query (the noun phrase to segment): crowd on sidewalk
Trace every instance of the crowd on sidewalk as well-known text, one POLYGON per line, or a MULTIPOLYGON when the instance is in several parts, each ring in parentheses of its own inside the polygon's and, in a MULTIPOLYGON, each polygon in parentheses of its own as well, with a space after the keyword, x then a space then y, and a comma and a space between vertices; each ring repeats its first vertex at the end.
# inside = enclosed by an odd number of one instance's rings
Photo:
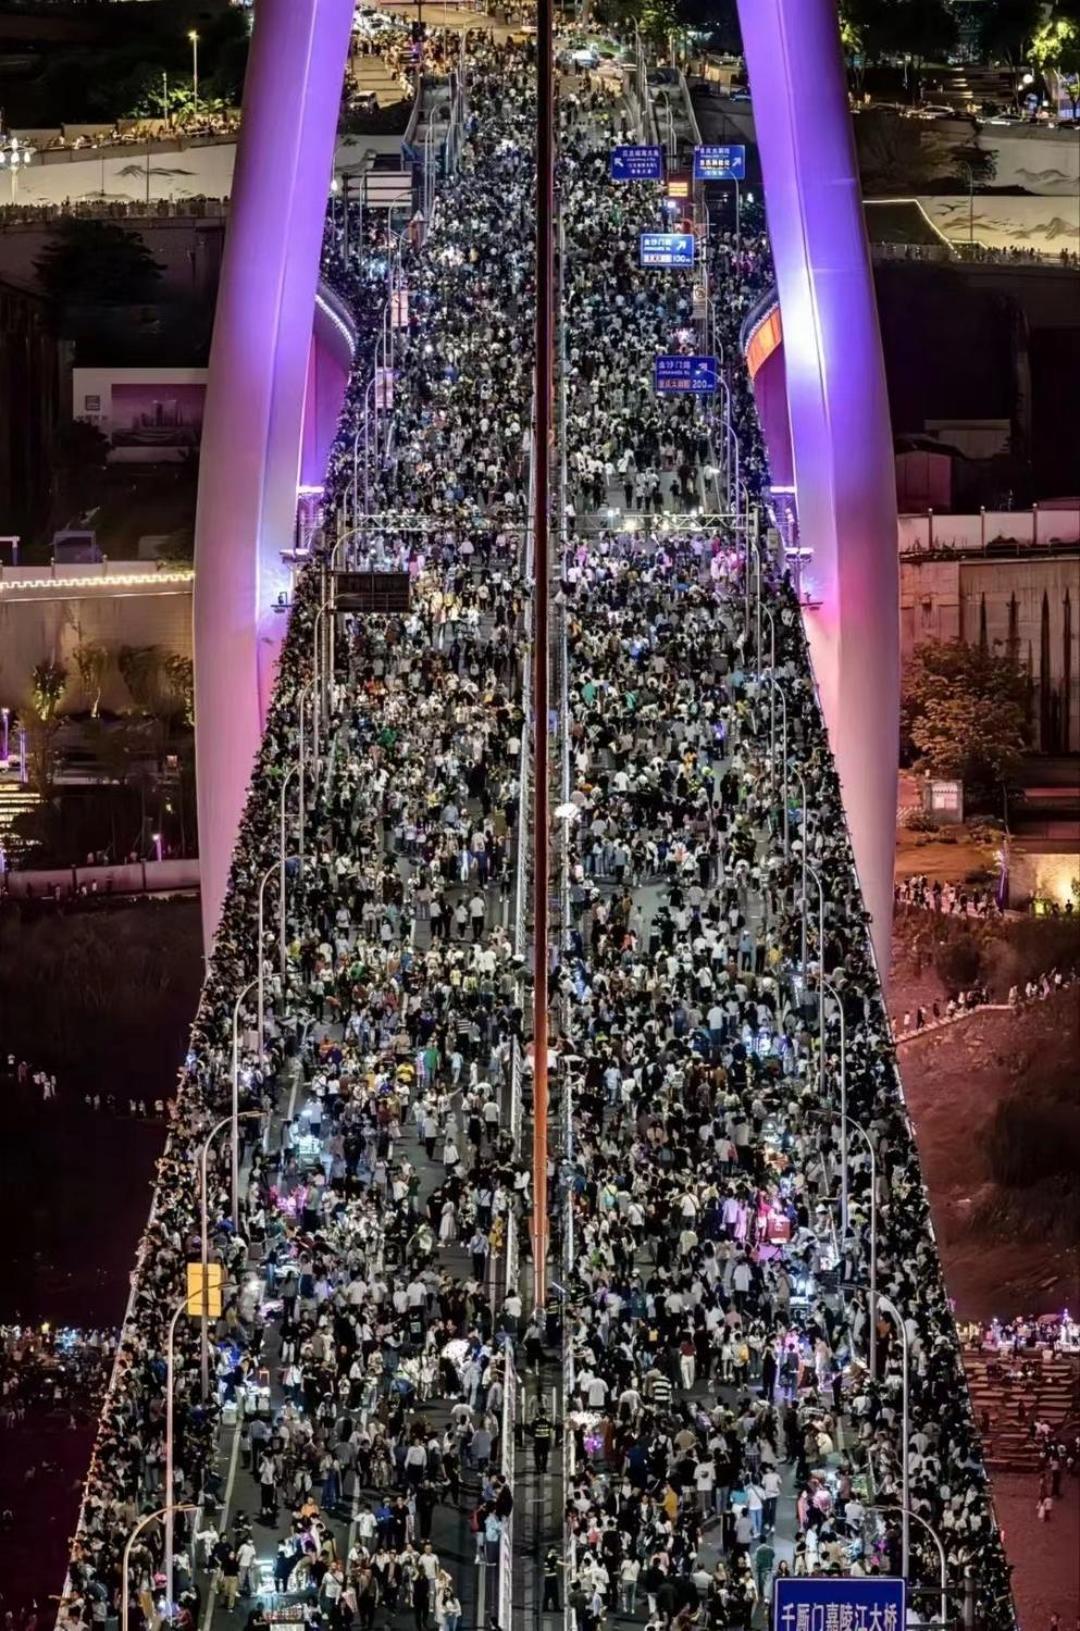
POLYGON ((932 880, 920 873, 896 880, 894 888, 894 899, 897 906, 914 906, 949 915, 973 916, 979 918, 993 918, 1002 915, 995 889, 987 885, 945 882, 936 878, 932 880))
MULTIPOLYGON (((644 1598, 650 1626, 684 1625, 703 1608, 710 1626, 744 1626, 778 1572, 899 1572, 899 1402, 906 1345, 913 1393, 910 1469, 913 1510, 940 1530, 955 1581, 975 1565, 988 1623, 1009 1622, 1008 1581, 866 931, 836 782, 791 592, 770 569, 766 586, 777 626, 775 671, 745 624, 740 540, 678 517, 707 463, 685 404, 663 410, 649 397, 650 358, 685 316, 669 283, 635 267, 636 232, 656 225, 654 194, 616 189, 602 163, 606 131, 594 156, 575 154, 567 220, 581 223, 587 279, 569 231, 568 354, 590 362, 572 381, 570 453, 583 513, 601 511, 622 464, 676 473, 662 488, 665 525, 594 534, 565 563, 573 819, 569 863, 576 922, 557 980, 570 1020, 563 1067, 572 1101, 566 1230, 575 1242, 570 1353, 575 1468, 570 1503, 572 1601, 583 1631, 644 1598), (869 1370, 870 1157, 859 1135, 850 1138, 850 1209, 846 1234, 837 1207, 843 1134, 838 1103, 839 1005, 845 1014, 847 1112, 871 1143, 877 1170, 877 1286, 902 1312, 903 1332, 876 1306, 876 1370, 869 1370), (801 812, 786 850, 777 761, 769 749, 771 689, 786 695, 790 753, 803 772, 815 817, 812 836, 801 812), (825 946, 811 930, 808 966, 801 967, 800 855, 806 843, 825 892, 825 946), (623 312, 643 323, 648 339, 634 365, 619 332, 623 312), (830 979, 824 1061, 815 1034, 821 964, 830 979)), ((914 1538, 914 1574, 935 1579, 936 1556, 914 1538)), ((764 469, 753 442, 743 472, 754 489, 764 469)), ((740 276, 729 256, 718 307, 740 276)))
MULTIPOLYGON (((227 1158, 208 1160, 212 1251, 225 1270, 224 1309, 214 1331, 211 1396, 201 1400, 198 1324, 177 1323, 175 1495, 199 1507, 203 1553, 188 1517, 178 1517, 174 1591, 185 1616, 203 1607, 196 1565, 206 1558, 228 1609, 254 1584, 250 1515, 225 1511, 219 1428, 239 1400, 252 1412, 242 1452, 261 1489, 261 1521, 286 1529, 273 1570, 277 1589, 313 1595, 335 1629, 411 1603, 417 1624, 457 1629, 458 1588, 424 1544, 437 1503, 472 1505, 478 1553, 493 1562, 513 1499, 500 1474, 500 1352, 524 1334, 521 1301, 496 1270, 528 1195, 528 1175, 514 1160, 506 1092, 521 1034, 520 976, 503 918, 518 796, 519 690, 521 445, 507 438, 504 464, 479 455, 483 414, 505 425, 507 400, 521 403, 529 367, 516 346, 506 369, 491 348, 520 244, 495 229, 516 195, 523 212, 529 171, 498 156, 526 119, 523 53, 512 48, 473 67, 476 153, 408 274, 416 286, 395 395, 401 443, 420 463, 458 457, 452 492, 419 482, 407 495, 416 523, 410 612, 378 623, 348 623, 300 877, 292 884, 286 978, 266 942, 266 1056, 242 1047, 237 1082, 245 1132, 238 1228, 231 1227, 227 1158), (491 569, 475 576, 453 530, 431 531, 461 516, 483 533, 478 552, 491 569), (342 1505, 356 1517, 351 1549, 339 1542, 342 1505)), ((225 905, 121 1341, 119 1370, 94 1455, 64 1614, 70 1622, 96 1619, 117 1603, 122 1545, 139 1512, 162 1503, 164 1349, 184 1263, 198 1248, 195 1154, 228 1097, 233 1002, 258 965, 254 892, 276 828, 280 779, 297 754, 297 696, 307 681, 318 584, 310 577, 299 588, 225 905)), ((150 1526, 132 1554, 132 1582, 145 1619, 163 1596, 161 1531, 150 1526)), ((344 424, 331 471, 330 506, 349 483, 353 424, 344 424)), ((526 289, 517 320, 528 324, 526 289)))
POLYGON ((0 1327, 0 1425, 10 1428, 40 1417, 62 1412, 71 1423, 92 1419, 100 1407, 117 1346, 116 1332, 13 1324, 0 1327))
MULTIPOLYGON (((201 1399, 198 1324, 177 1323, 175 1494, 201 1511, 179 1519, 175 1580, 163 1581, 160 1530, 148 1527, 131 1563, 142 1619, 173 1591, 187 1626, 202 1622, 204 1560, 229 1611, 255 1586, 260 1521, 278 1537, 273 1584, 315 1604, 336 1631, 411 1607, 418 1630, 458 1631, 462 1587, 424 1541, 438 1504, 470 1503, 478 1557, 491 1562, 514 1502, 501 1473, 500 1352, 540 1349, 538 1327, 494 1269, 530 1200, 505 1091, 523 1040, 523 988, 504 914, 519 799, 521 582, 531 307, 530 47, 511 44, 478 52, 461 173, 444 194, 422 253, 407 260, 411 310, 395 392, 395 458, 378 472, 374 505, 404 514, 397 537, 413 581, 408 613, 346 626, 299 876, 291 882, 285 974, 273 933, 256 945, 256 887, 277 844, 281 781, 294 762, 320 588, 314 573, 301 580, 119 1350, 118 1374, 95 1449, 63 1619, 98 1623, 117 1607, 123 1544, 140 1512, 162 1504, 167 1331, 199 1240, 196 1156, 229 1101, 234 1014, 251 1020, 250 982, 263 964, 270 1020, 265 1047, 239 1046, 244 1166, 234 1229, 226 1151, 209 1160, 212 1251, 226 1273, 208 1400, 201 1399), (226 1509, 220 1427, 240 1402, 239 1452, 260 1490, 259 1516, 226 1509), (343 1507, 356 1538, 340 1543, 343 1507)), ((742 1625, 778 1571, 896 1569, 897 1528, 867 1525, 869 1507, 899 1503, 901 1363, 909 1351, 912 1506, 941 1530, 955 1580, 975 1565, 987 1631, 1008 1623, 1007 1582, 835 783, 792 593, 771 570, 764 585, 777 623, 777 669, 769 674, 743 617, 741 540, 677 524, 595 537, 567 561, 562 588, 570 652, 574 921, 554 982, 570 1023, 559 1044, 573 1105, 573 1145, 562 1177, 577 1256, 566 1302, 572 1369, 571 1599, 582 1631, 642 1592, 654 1627, 686 1624, 702 1599, 714 1627, 742 1625), (845 1016, 847 1110, 875 1150, 878 1288, 903 1311, 903 1338, 878 1306, 875 1373, 869 1370, 869 1159, 853 1139, 848 1230, 839 1220, 838 1005, 845 1016), (769 735, 770 689, 780 685, 817 820, 797 819, 788 852, 769 735), (825 890, 825 940, 800 967, 799 855, 807 843, 825 890), (834 986, 823 1060, 815 1035, 821 965, 834 986)), ((640 473, 669 516, 702 493, 710 445, 689 403, 658 407, 647 389, 653 349, 688 310, 671 283, 634 265, 638 224, 655 225, 652 190, 615 195, 602 157, 620 115, 587 90, 569 112, 560 185, 567 229, 571 468, 581 509, 607 506, 613 481, 640 473)), ((761 244, 726 259, 723 307, 742 310, 763 272, 761 244)), ((350 485, 359 395, 354 387, 327 481, 330 512, 350 485)), ((753 491, 765 473, 759 442, 747 437, 742 472, 753 491)), ((937 1563, 915 1539, 915 1575, 932 1581, 937 1563)))

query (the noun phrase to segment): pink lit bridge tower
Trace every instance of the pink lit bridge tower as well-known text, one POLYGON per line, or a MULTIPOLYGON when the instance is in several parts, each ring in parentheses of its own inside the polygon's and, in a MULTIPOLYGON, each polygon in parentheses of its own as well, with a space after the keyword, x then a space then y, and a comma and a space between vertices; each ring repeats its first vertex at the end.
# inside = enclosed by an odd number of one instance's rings
MULTIPOLYGON (((284 557, 294 538, 299 489, 320 479, 344 392, 348 362, 340 354, 340 323, 320 327, 317 300, 320 251, 353 0, 260 0, 248 75, 210 368, 197 522, 195 607, 198 781, 204 935, 208 950, 219 918, 236 834, 267 708, 285 617, 276 607, 290 577, 284 557)), ((801 545, 810 553, 802 577, 811 647, 882 976, 887 976, 891 914, 899 696, 898 575, 891 438, 878 327, 834 0, 741 0, 740 15, 751 82, 783 331, 781 413, 764 416, 770 451, 792 465, 801 545)))

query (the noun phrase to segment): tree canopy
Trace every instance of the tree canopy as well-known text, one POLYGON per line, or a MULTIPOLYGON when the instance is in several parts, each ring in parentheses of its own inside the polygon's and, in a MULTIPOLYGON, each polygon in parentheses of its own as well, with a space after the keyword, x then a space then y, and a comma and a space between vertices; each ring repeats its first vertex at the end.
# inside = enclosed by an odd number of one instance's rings
POLYGON ((1015 658, 965 643, 932 641, 918 647, 906 668, 902 692, 901 729, 905 745, 918 756, 918 765, 935 776, 961 779, 976 792, 1008 782, 1018 769, 1027 738, 1027 681, 1015 658))
POLYGON ((34 265, 43 289, 63 307, 91 305, 133 305, 155 301, 164 268, 155 260, 142 237, 112 221, 64 216, 52 224, 46 245, 34 265))

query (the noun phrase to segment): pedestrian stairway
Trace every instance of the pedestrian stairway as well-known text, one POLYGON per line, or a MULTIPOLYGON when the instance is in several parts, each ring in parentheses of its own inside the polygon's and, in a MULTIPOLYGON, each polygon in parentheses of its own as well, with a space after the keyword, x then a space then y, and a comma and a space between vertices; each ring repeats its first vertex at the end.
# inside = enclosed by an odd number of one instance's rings
POLYGON ((1057 1355, 1046 1361, 1037 1350, 1015 1355, 996 1356, 964 1350, 963 1359, 976 1418, 981 1427, 987 1464, 992 1470, 1038 1471, 1040 1455, 1032 1423, 1043 1420, 1053 1429, 1062 1428, 1080 1412, 1080 1355, 1057 1355))
POLYGON ((372 97, 382 107, 401 102, 406 96, 400 76, 392 70, 380 52, 356 57, 354 61, 354 81, 355 93, 361 97, 372 97))

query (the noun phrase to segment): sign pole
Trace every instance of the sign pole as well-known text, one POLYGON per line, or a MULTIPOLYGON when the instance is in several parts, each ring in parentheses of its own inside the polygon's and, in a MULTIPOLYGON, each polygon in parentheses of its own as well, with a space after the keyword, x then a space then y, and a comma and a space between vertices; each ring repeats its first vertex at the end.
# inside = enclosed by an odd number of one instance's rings
POLYGON ((534 526, 533 817, 534 866, 533 871, 533 1176, 532 1241, 534 1306, 545 1306, 549 1223, 547 1209, 548 1038, 549 664, 549 483, 553 388, 554 156, 553 0, 537 0, 536 238, 535 242, 536 298, 535 329, 534 526))

